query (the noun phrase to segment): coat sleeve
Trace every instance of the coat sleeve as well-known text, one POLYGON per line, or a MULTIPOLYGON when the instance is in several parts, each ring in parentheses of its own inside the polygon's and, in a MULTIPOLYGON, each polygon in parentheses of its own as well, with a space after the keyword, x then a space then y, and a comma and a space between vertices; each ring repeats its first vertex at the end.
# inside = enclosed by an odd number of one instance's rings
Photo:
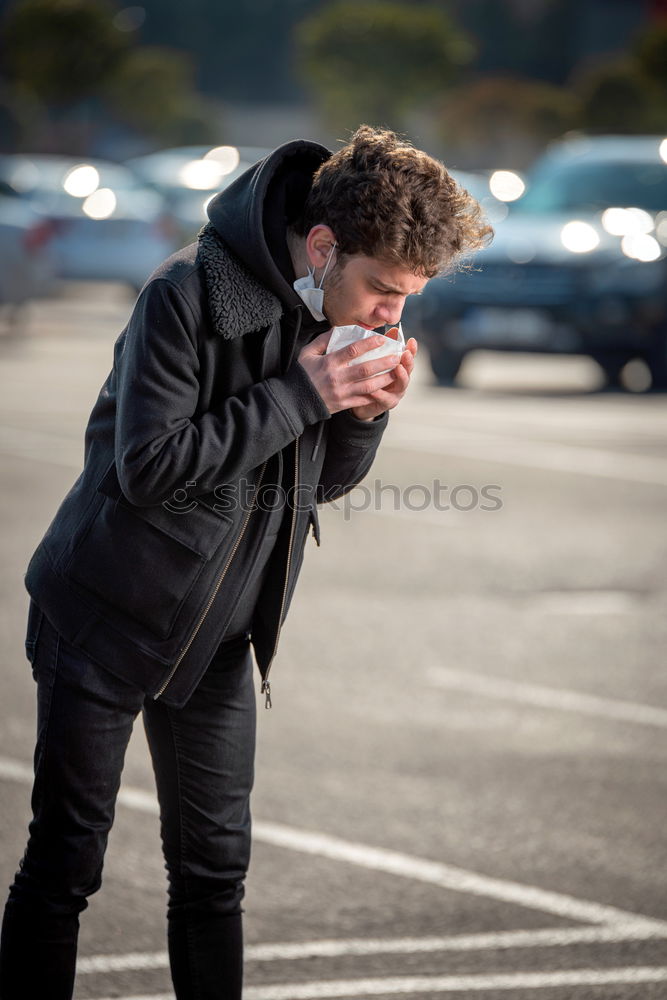
POLYGON ((351 410, 343 410, 333 415, 329 423, 325 457, 317 490, 317 503, 330 502, 346 494, 364 478, 372 466, 380 441, 388 423, 389 412, 385 411, 372 421, 362 421, 355 417, 351 410))
POLYGON ((157 504, 172 496, 175 489, 192 484, 191 495, 212 491, 222 483, 237 480, 298 437, 306 426, 330 418, 329 411, 302 366, 294 363, 283 376, 267 378, 226 399, 213 411, 197 415, 199 391, 199 361, 195 345, 196 321, 179 287, 167 279, 157 278, 145 287, 136 305, 117 354, 115 370, 117 402, 115 442, 116 468, 122 491, 129 501, 142 507, 157 504))

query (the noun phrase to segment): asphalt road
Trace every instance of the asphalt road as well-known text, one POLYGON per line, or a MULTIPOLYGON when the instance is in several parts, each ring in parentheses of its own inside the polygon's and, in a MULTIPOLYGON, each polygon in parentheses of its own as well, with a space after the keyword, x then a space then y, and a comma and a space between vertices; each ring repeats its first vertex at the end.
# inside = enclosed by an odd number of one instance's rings
MULTIPOLYGON (((667 744, 665 654, 667 595, 667 398, 596 392, 598 370, 582 359, 477 356, 467 363, 462 390, 435 388, 422 357, 408 395, 392 414, 376 465, 348 503, 321 510, 322 548, 309 538, 304 568, 272 673, 273 710, 261 711, 254 804, 255 842, 246 900, 247 1000, 452 996, 475 1000, 650 1000, 667 997, 667 744)), ((118 288, 98 286, 32 307, 23 335, 0 340, 0 452, 2 691, 0 706, 0 885, 8 885, 24 845, 34 724, 33 683, 22 651, 26 598, 21 582, 25 563, 81 463, 84 420, 109 367, 112 344, 132 304, 118 288)), ((76 998, 171 998, 164 942, 165 893, 152 779, 143 734, 138 726, 130 750, 102 888, 83 918, 76 998)))

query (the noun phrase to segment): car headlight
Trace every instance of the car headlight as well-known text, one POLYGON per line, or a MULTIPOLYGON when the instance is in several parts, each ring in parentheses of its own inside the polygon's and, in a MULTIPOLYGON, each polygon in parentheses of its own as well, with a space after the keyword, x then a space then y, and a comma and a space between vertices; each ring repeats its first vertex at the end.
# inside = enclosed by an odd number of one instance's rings
POLYGON ((596 249, 600 243, 600 236, 594 227, 585 221, 577 220, 572 220, 564 225, 561 231, 561 242, 566 249, 573 253, 587 253, 596 249))
POLYGON ((628 234, 621 239, 621 248, 623 252, 627 257, 643 262, 652 262, 657 260, 661 257, 662 250, 658 240, 648 234, 628 234))

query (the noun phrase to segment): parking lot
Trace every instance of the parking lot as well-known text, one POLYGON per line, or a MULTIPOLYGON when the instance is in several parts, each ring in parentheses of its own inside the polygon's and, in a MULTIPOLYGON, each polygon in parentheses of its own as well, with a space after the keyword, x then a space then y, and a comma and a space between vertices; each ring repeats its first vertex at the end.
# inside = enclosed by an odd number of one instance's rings
MULTIPOLYGON (((304 567, 272 672, 272 711, 260 705, 253 857, 245 902, 248 1000, 452 995, 473 998, 656 1000, 667 995, 666 681, 664 672, 667 598, 667 409, 664 395, 596 391, 602 380, 594 362, 574 357, 497 356, 479 353, 466 359, 459 388, 436 388, 422 353, 408 396, 393 413, 376 463, 362 488, 321 513, 322 545, 308 540, 304 567)), ((27 598, 21 580, 29 556, 81 465, 84 421, 110 365, 111 349, 133 302, 117 285, 73 286, 65 296, 29 306, 23 330, 0 340, 0 506, 3 526, 0 619, 3 643, 3 696, 0 712, 0 884, 8 886, 25 843, 34 726, 33 684, 22 647, 27 598)), ((140 725, 130 748, 102 889, 82 919, 77 1000, 172 998, 165 946, 165 887, 151 769, 140 725)))

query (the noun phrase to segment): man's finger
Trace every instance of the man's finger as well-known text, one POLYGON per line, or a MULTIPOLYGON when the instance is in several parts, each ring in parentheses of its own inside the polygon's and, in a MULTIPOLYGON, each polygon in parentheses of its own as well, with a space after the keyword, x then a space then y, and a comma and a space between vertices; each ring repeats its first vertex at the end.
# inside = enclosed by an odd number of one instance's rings
POLYGON ((319 335, 306 345, 305 350, 314 355, 322 355, 326 354, 327 347, 334 329, 331 329, 319 335))
POLYGON ((361 355, 379 347, 385 342, 385 338, 380 335, 375 335, 367 338, 363 338, 346 345, 333 353, 337 353, 349 360, 353 360, 361 355))

